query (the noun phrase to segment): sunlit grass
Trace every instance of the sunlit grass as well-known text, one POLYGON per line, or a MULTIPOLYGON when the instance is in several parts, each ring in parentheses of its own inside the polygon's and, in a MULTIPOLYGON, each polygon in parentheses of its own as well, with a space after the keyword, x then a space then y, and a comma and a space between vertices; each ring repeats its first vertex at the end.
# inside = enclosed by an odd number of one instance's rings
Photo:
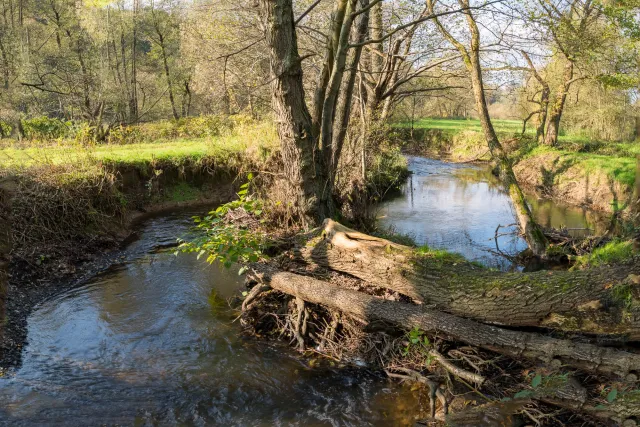
POLYGON ((597 171, 601 171, 615 180, 627 186, 633 186, 636 178, 637 159, 633 157, 574 152, 543 146, 539 146, 527 153, 527 157, 533 157, 547 153, 551 153, 560 155, 560 163, 567 162, 575 167, 582 167, 586 172, 597 171))
MULTIPOLYGON (((427 118, 418 120, 413 123, 414 128, 437 129, 447 131, 461 131, 470 130, 481 131, 482 129, 480 121, 475 119, 436 119, 427 118)), ((521 132, 522 128, 522 121, 514 120, 492 120, 495 131, 499 133, 512 133, 521 132)), ((411 122, 401 122, 396 125, 400 127, 411 127, 411 122)), ((527 129, 527 133, 535 133, 534 129, 527 129)))
MULTIPOLYGON (((535 130, 529 126, 526 133, 529 138, 523 139, 517 157, 532 157, 551 152, 560 155, 563 163, 568 162, 576 167, 582 167, 586 172, 595 171, 601 171, 616 181, 628 186, 635 185, 637 161, 636 156, 640 155, 640 142, 604 142, 594 141, 582 135, 560 135, 557 147, 537 146, 531 137, 535 130)), ((472 135, 479 135, 482 130, 479 120, 471 119, 431 119, 427 118, 414 121, 414 129, 438 129, 452 135, 462 135, 464 131, 470 135, 463 139, 471 144, 476 144, 472 135)), ((514 120, 493 120, 494 128, 502 140, 522 132, 522 121, 514 120)), ((459 141, 454 145, 457 152, 473 151, 463 143, 459 141)), ((395 124, 399 127, 404 128, 411 126, 409 122, 395 124)))
POLYGON ((269 123, 256 123, 239 126, 227 135, 194 139, 183 139, 161 140, 149 143, 137 143, 122 145, 109 144, 85 146, 68 141, 62 141, 54 145, 19 147, 15 145, 0 149, 0 168, 28 168, 49 165, 68 165, 93 163, 97 165, 104 164, 122 164, 141 165, 156 162, 168 162, 179 164, 185 161, 196 161, 206 158, 224 161, 233 155, 247 152, 258 155, 262 152, 278 148, 277 136, 273 125, 269 123))
POLYGON ((633 243, 629 241, 614 240, 601 247, 595 249, 592 253, 575 258, 575 267, 585 267, 589 266, 594 267, 602 265, 614 264, 622 262, 631 258, 635 253, 633 243))

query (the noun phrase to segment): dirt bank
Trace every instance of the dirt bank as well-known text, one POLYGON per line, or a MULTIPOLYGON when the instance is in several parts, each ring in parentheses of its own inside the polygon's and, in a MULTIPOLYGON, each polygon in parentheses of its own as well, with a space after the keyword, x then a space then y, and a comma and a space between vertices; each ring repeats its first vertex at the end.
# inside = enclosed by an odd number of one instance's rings
POLYGON ((19 363, 19 356, 26 338, 27 317, 35 306, 58 292, 78 285, 117 262, 121 254, 121 247, 131 238, 137 222, 152 214, 185 206, 213 206, 230 200, 234 195, 239 171, 234 168, 214 167, 208 163, 187 163, 178 164, 157 164, 152 167, 131 165, 117 166, 105 166, 103 176, 83 178, 80 183, 42 180, 32 171, 24 175, 7 177, 0 182, 0 317, 0 372, 19 363))
MULTIPOLYGON (((605 156, 566 152, 545 147, 535 149, 526 141, 518 141, 514 139, 503 139, 503 145, 510 151, 515 163, 514 172, 521 185, 537 192, 540 196, 554 199, 564 203, 610 214, 625 208, 633 198, 633 171, 636 159, 616 158, 609 158, 605 156)), ((395 136, 403 142, 403 150, 406 154, 423 156, 458 162, 490 161, 489 153, 481 134, 474 131, 468 131, 453 133, 435 129, 400 129, 395 136)))

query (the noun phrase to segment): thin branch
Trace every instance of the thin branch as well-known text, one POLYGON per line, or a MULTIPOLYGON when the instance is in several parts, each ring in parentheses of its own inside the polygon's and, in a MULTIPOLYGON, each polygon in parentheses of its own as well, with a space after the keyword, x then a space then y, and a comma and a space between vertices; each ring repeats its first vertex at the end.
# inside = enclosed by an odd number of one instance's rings
POLYGON ((314 9, 322 0, 317 0, 305 10, 294 22, 294 25, 296 25, 314 9))

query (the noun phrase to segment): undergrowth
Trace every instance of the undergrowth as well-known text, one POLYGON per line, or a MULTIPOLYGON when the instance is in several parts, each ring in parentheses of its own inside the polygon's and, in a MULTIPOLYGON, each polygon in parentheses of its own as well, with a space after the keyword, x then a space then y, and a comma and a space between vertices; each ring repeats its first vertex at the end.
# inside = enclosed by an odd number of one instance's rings
POLYGON ((619 263, 631 259, 635 254, 634 246, 632 241, 614 240, 605 245, 595 249, 589 254, 579 256, 575 258, 575 268, 594 267, 619 263))

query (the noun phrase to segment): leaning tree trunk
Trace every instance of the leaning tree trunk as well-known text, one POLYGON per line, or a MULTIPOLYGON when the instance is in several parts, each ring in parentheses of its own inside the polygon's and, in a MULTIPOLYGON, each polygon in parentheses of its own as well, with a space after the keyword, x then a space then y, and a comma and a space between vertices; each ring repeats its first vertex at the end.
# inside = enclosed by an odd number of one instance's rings
MULTIPOLYGON (((468 9, 465 13, 467 22, 471 33, 471 44, 469 50, 451 35, 437 19, 434 21, 443 35, 458 49, 462 56, 466 67, 469 72, 477 110, 485 138, 492 157, 499 164, 501 175, 515 208, 517 217, 521 230, 530 249, 536 256, 545 257, 548 242, 535 220, 513 171, 511 161, 502 146, 493 127, 488 110, 484 89, 480 56, 480 33, 472 13, 468 9)), ((469 0, 458 0, 461 7, 469 8, 469 0)), ((433 13, 433 2, 429 2, 430 12, 433 13)))
POLYGON ((479 46, 472 46, 470 57, 470 72, 474 96, 484 135, 493 159, 499 163, 501 177, 513 203, 520 228, 531 251, 538 256, 545 256, 548 242, 542 231, 534 218, 530 208, 514 174, 511 161, 501 144, 493 127, 488 110, 484 89, 479 54, 479 46))
POLYGON ((437 253, 424 252, 354 231, 331 220, 326 220, 321 236, 315 238, 297 250, 297 257, 307 262, 357 277, 372 284, 389 289, 446 312, 484 322, 510 326, 548 327, 563 330, 612 335, 634 340, 640 340, 640 263, 638 259, 613 267, 608 266, 578 271, 545 271, 530 273, 505 273, 489 270, 454 256, 442 256, 437 253))
POLYGON ((545 145, 552 146, 557 146, 560 124, 569 89, 573 78, 574 66, 572 62, 569 60, 565 66, 563 81, 558 90, 554 104, 553 104, 549 115, 546 135, 544 141, 545 145))
POLYGON ((306 226, 332 215, 333 207, 330 196, 327 203, 320 203, 321 195, 328 178, 320 155, 317 151, 317 137, 312 130, 312 120, 305 101, 301 61, 298 51, 292 4, 292 0, 260 0, 261 9, 265 22, 267 45, 269 46, 272 78, 273 107, 278 130, 284 167, 284 174, 288 180, 291 194, 299 214, 306 226))
MULTIPOLYGON (((554 373, 561 367, 577 368, 590 374, 592 386, 596 375, 600 375, 608 385, 612 382, 632 384, 637 380, 640 367, 640 354, 552 337, 536 333, 499 328, 418 305, 389 300, 339 286, 310 277, 286 272, 273 272, 268 270, 250 274, 249 281, 256 284, 243 305, 243 310, 247 309, 259 293, 272 289, 294 297, 300 308, 305 303, 318 304, 331 310, 336 310, 353 318, 366 325, 377 325, 384 324, 407 330, 417 329, 444 340, 455 341, 478 347, 517 359, 528 359, 546 364, 554 373)), ((531 399, 537 400, 574 411, 580 411, 601 419, 608 419, 621 424, 640 415, 640 391, 622 391, 612 404, 602 405, 602 398, 599 394, 591 395, 575 378, 564 375, 550 375, 544 383, 530 392, 530 397, 517 402, 519 407, 508 413, 514 413, 531 399)), ((459 426, 486 424, 488 417, 462 413, 447 417, 448 424, 459 426)), ((488 408, 484 407, 471 410, 477 414, 481 411, 485 412, 488 408)), ((469 378, 453 370, 453 374, 462 378, 469 378)), ((304 343, 304 337, 300 335, 299 340, 304 343)), ((476 378, 485 379, 471 374, 476 378)))

